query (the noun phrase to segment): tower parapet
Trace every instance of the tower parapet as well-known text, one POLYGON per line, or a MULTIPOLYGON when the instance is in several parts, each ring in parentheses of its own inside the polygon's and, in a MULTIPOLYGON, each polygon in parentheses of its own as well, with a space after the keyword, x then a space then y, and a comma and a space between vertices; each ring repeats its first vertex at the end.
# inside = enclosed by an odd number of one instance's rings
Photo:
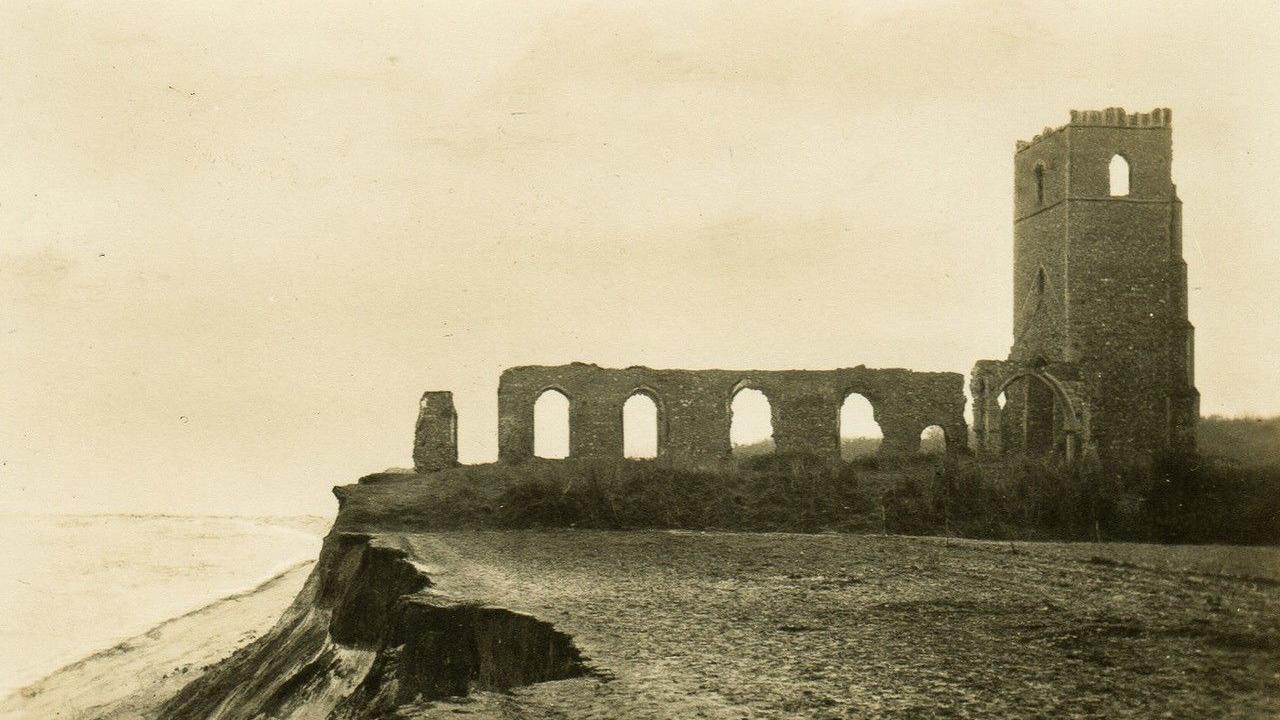
POLYGON ((1070 124, 1084 126, 1135 127, 1171 127, 1172 121, 1172 116, 1170 108, 1158 108, 1146 113, 1139 112, 1127 113, 1123 108, 1113 107, 1100 111, 1090 110, 1084 111, 1074 110, 1070 112, 1071 119, 1070 124))
POLYGON ((1060 132, 1069 126, 1091 127, 1138 128, 1166 128, 1172 126, 1172 114, 1170 108, 1156 108, 1149 112, 1140 112, 1128 113, 1123 108, 1113 107, 1103 110, 1070 110, 1070 123, 1056 127, 1046 127, 1029 141, 1018 140, 1016 144, 1016 150, 1021 151, 1056 133, 1060 132))

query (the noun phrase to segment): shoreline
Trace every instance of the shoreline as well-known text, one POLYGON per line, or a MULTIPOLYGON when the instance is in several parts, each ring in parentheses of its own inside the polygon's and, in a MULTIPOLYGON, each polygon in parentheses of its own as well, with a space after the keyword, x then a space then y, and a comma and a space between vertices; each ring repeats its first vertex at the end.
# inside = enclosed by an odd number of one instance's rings
POLYGON ((0 657, 0 699, 9 696, 75 663, 226 598, 253 591, 302 562, 315 557, 328 525, 322 517, 238 517, 95 514, 58 513, 5 515, 0 536, 13 553, 3 568, 15 584, 4 598, 3 609, 27 620, 25 628, 10 626, 3 633, 5 652, 0 657), (178 541, 182 554, 170 555, 160 546, 136 539, 149 535, 178 541), (91 558, 106 551, 97 564, 91 558))
POLYGON ((66 664, 35 681, 12 690, 0 698, 0 718, 48 717, 73 718, 120 718, 145 716, 146 710, 165 699, 209 665, 220 660, 268 630, 291 603, 317 560, 308 559, 287 564, 282 570, 251 587, 230 594, 160 622, 143 631, 66 664))
POLYGON ((315 560, 303 560, 284 564, 265 579, 252 586, 201 604, 157 623, 150 624, 146 629, 125 633, 125 637, 87 654, 77 652, 74 659, 62 664, 33 682, 8 690, 4 696, 0 696, 0 703, 15 695, 21 695, 27 690, 58 674, 79 668, 93 660, 129 651, 131 642, 140 638, 149 637, 164 630, 166 627, 207 611, 223 603, 243 600, 269 588, 303 566, 313 565, 315 560))

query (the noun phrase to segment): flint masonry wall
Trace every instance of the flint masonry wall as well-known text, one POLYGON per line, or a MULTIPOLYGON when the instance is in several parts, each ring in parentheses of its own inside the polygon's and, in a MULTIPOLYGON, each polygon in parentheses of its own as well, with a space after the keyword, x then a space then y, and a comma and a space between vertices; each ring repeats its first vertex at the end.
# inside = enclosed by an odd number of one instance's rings
POLYGON ((658 458, 675 466, 704 467, 722 463, 730 457, 731 402, 737 391, 748 388, 760 391, 770 400, 776 451, 808 453, 839 461, 839 416, 842 403, 849 394, 858 393, 869 399, 884 436, 879 453, 889 456, 916 453, 923 429, 933 424, 943 427, 949 452, 967 447, 967 429, 964 419, 963 375, 955 373, 917 372, 901 369, 872 369, 864 367, 817 371, 660 370, 643 367, 608 369, 589 364, 577 363, 559 366, 523 366, 505 370, 499 382, 499 461, 520 462, 534 456, 534 405, 541 393, 553 388, 569 398, 570 457, 623 458, 623 405, 630 396, 640 392, 653 399, 658 411, 658 458))
MULTIPOLYGON (((1017 145, 1014 160, 1014 343, 1007 358, 1031 376, 1044 364, 1069 363, 1077 369, 1082 408, 1089 411, 1080 433, 1087 446, 1103 453, 1193 449, 1199 399, 1193 372, 1194 329, 1188 320, 1186 264, 1182 257, 1181 204, 1171 177, 1172 134, 1170 110, 1163 108, 1147 113, 1128 113, 1119 107, 1098 111, 1071 111, 1071 122, 1017 145), (1128 190, 1110 187, 1109 168, 1117 155, 1128 164, 1128 190)), ((1022 428, 1030 429, 1029 406, 1013 397, 1003 414, 1023 413, 1022 428)), ((978 423, 980 438, 994 437, 995 422, 978 423)), ((1001 447, 1019 450, 1017 438, 1006 434, 1001 447)), ((973 374, 976 384, 990 369, 980 361, 973 374)), ((1001 409, 983 408, 989 417, 1001 409)))
POLYGON ((1193 331, 1188 320, 1186 301, 1186 266, 1181 254, 1180 202, 1171 176, 1172 132, 1170 111, 1127 114, 1117 109, 1107 116, 1086 119, 1075 113, 1071 126, 1071 206, 1068 230, 1071 285, 1069 314, 1071 348, 1087 377, 1094 377, 1095 437, 1102 451, 1192 449, 1199 402, 1190 370, 1190 346, 1193 331), (1106 167, 1113 154, 1120 154, 1130 162, 1130 193, 1122 197, 1108 196, 1106 167), (1147 120, 1149 127, 1135 123, 1135 119, 1147 120))

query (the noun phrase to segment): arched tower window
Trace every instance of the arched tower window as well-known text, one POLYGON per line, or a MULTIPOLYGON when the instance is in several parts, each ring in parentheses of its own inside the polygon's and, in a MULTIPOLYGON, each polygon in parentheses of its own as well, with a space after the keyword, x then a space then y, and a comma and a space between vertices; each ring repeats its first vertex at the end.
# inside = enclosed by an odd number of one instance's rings
POLYGON ((1038 297, 1044 294, 1046 287, 1046 274, 1044 269, 1040 268, 1037 273, 1035 289, 1038 297))
POLYGON ((1044 204, 1044 177, 1045 169, 1043 164, 1037 164, 1034 169, 1037 203, 1040 204, 1044 204))
POLYGON ((1122 155, 1117 154, 1112 157, 1109 166, 1109 194, 1114 197, 1121 196, 1126 196, 1130 194, 1131 169, 1129 163, 1122 155))

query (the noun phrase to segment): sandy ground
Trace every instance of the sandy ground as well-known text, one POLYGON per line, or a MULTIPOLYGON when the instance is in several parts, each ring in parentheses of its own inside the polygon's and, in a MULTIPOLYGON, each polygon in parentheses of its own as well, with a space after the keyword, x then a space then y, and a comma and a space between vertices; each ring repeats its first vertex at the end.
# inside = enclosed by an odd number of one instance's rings
POLYGON ((985 717, 1048 718, 1280 718, 1280 553, 1275 549, 985 543, 931 538, 749 534, 552 532, 544 533, 459 532, 395 538, 429 568, 439 591, 536 615, 568 633, 600 672, 597 676, 527 686, 509 694, 480 693, 463 700, 425 705, 402 717, 569 718, 900 718, 985 717))
POLYGON ((304 561, 247 592, 228 597, 159 625, 147 632, 59 670, 48 677, 17 692, 0 702, 0 718, 40 720, 119 719, 146 717, 156 705, 174 693, 207 666, 231 654, 234 650, 268 630, 298 592, 315 561, 304 561))

